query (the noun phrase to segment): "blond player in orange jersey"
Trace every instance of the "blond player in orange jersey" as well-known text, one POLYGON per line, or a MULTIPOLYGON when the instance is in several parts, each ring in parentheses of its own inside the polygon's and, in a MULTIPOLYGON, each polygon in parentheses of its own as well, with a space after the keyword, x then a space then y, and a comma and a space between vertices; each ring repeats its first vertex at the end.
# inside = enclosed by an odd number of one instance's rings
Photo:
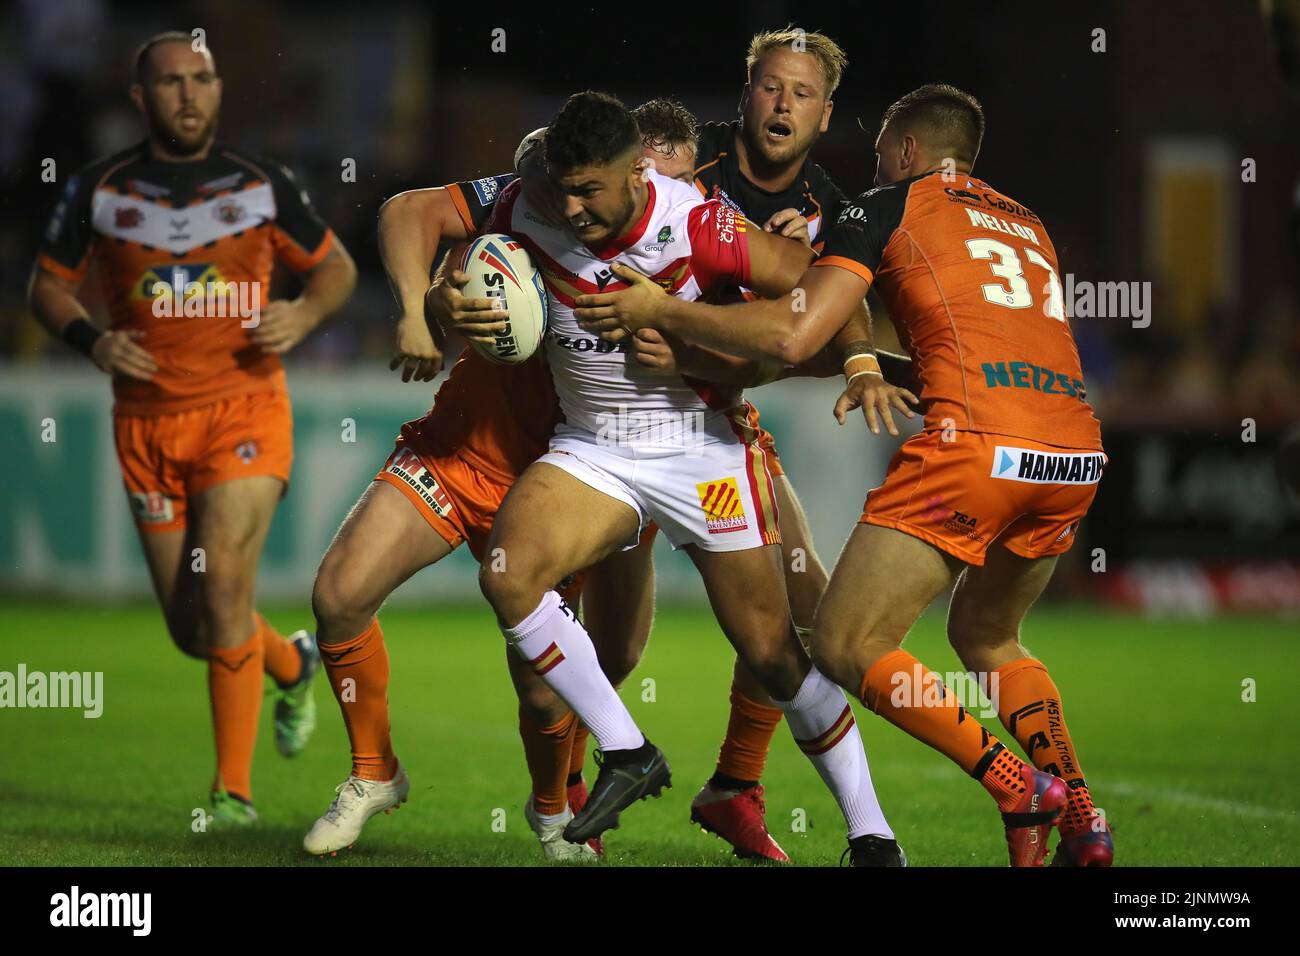
POLYGON ((30 284, 29 303, 38 320, 112 377, 114 434, 125 487, 170 637, 184 654, 206 661, 218 762, 211 797, 216 822, 242 824, 253 821, 251 766, 266 673, 282 690, 276 708, 277 746, 288 757, 300 752, 316 720, 309 684, 318 661, 314 642, 305 630, 286 640, 252 607, 257 564, 276 504, 287 490, 292 456, 292 418, 281 356, 347 300, 356 279, 351 258, 286 171, 214 141, 222 87, 211 54, 182 32, 151 37, 137 52, 131 97, 147 122, 148 138, 135 147, 84 168, 70 179, 46 231, 30 284), (93 326, 76 293, 93 260, 103 281, 111 322, 108 332, 93 326), (303 291, 295 300, 266 301, 272 266, 278 260, 303 277, 303 291))
MULTIPOLYGON (((988 790, 1002 813, 1012 866, 1042 866, 1052 825, 1061 829, 1053 866, 1109 866, 1114 846, 1105 820, 1094 807, 1062 711, 1059 691, 1045 668, 1020 642, 1021 621, 1046 586, 1059 555, 1068 549, 1093 499, 1105 462, 1098 423, 1086 401, 1078 355, 1063 311, 1055 250, 1040 219, 1028 208, 970 175, 984 131, 983 111, 972 96, 947 85, 931 85, 912 92, 887 109, 877 143, 877 187, 849 203, 830 232, 823 255, 801 279, 808 311, 795 311, 789 299, 721 307, 678 301, 639 276, 626 292, 583 297, 580 319, 588 329, 616 338, 648 326, 736 354, 796 361, 828 340, 871 286, 876 285, 917 368, 927 412, 924 432, 905 443, 892 461, 884 483, 868 495, 863 515, 838 563, 814 624, 811 649, 817 666, 884 718, 949 757, 988 790), (948 620, 948 637, 969 670, 996 678, 998 718, 1034 764, 1026 764, 981 726, 901 644, 923 608, 955 582, 948 620)), ((860 373, 906 415, 914 395, 888 386, 865 359, 860 373)))

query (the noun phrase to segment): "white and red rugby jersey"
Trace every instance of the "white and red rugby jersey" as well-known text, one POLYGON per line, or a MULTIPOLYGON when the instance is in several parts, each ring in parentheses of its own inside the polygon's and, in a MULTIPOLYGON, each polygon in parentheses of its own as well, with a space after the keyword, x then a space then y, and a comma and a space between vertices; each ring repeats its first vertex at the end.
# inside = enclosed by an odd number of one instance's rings
POLYGON ((573 313, 575 297, 626 288, 610 269, 616 261, 653 278, 672 294, 693 300, 716 288, 749 285, 750 279, 747 221, 725 202, 703 199, 691 185, 650 172, 647 184, 649 195, 644 214, 623 235, 597 247, 588 247, 565 228, 551 226, 528 204, 518 180, 502 190, 485 231, 507 233, 526 247, 542 273, 548 294, 549 320, 544 347, 567 425, 602 436, 617 428, 618 445, 680 446, 683 441, 738 441, 735 422, 742 391, 655 372, 636 364, 627 343, 611 344, 579 327, 573 313))

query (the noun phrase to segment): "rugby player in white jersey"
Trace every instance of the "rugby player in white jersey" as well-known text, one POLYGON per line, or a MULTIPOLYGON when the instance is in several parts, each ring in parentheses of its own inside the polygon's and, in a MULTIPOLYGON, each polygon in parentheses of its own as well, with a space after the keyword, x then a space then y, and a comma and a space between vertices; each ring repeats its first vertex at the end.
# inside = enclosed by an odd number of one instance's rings
POLYGON ((616 825, 621 809, 647 795, 656 795, 672 781, 662 753, 642 735, 600 668, 590 640, 579 621, 551 589, 555 581, 635 543, 650 520, 696 563, 720 627, 784 713, 796 740, 832 790, 845 815, 851 846, 873 845, 884 862, 904 862, 877 803, 853 714, 843 693, 813 668, 792 628, 786 600, 771 479, 739 389, 690 383, 641 368, 622 347, 609 348, 577 326, 570 307, 577 294, 619 287, 610 266, 619 261, 655 278, 676 294, 689 299, 716 288, 740 285, 767 296, 788 292, 811 258, 810 249, 758 230, 720 201, 705 201, 690 187, 644 169, 637 126, 622 104, 607 95, 589 92, 572 96, 548 130, 544 149, 549 176, 561 189, 568 228, 549 227, 514 184, 502 193, 487 229, 508 232, 528 248, 546 278, 552 312, 545 347, 565 418, 546 455, 523 473, 498 513, 480 579, 508 642, 579 715, 601 744, 601 769, 586 806, 563 831, 567 840, 581 843, 616 825))

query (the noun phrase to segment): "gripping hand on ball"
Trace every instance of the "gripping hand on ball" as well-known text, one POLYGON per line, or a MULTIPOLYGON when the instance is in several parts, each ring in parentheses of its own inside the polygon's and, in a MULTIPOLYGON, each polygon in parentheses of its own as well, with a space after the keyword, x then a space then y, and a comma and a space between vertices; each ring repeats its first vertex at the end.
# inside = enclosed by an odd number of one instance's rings
POLYGON ((506 330, 509 312, 491 299, 471 299, 464 296, 462 291, 469 279, 469 275, 458 269, 450 269, 443 282, 433 284, 426 294, 426 312, 441 323, 443 330, 456 332, 471 342, 488 345, 492 344, 496 334, 506 330))

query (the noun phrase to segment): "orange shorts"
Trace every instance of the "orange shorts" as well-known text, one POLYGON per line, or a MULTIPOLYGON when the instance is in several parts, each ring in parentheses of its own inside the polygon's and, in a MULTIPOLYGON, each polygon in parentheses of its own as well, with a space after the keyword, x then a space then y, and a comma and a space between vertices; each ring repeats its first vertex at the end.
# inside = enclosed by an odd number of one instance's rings
POLYGON ((154 533, 185 529, 189 498, 220 484, 246 477, 273 476, 288 484, 293 458, 293 418, 287 391, 242 394, 193 409, 154 415, 114 415, 114 439, 126 489, 139 530, 154 533))
MULTIPOLYGON (((465 543, 476 561, 483 561, 495 516, 512 485, 491 477, 454 455, 431 456, 422 454, 401 439, 375 480, 389 483, 401 491, 427 522, 453 549, 465 543)), ((556 589, 567 602, 576 606, 586 571, 579 571, 558 584, 556 589)), ((640 544, 652 542, 659 529, 651 522, 641 534, 640 544)))
POLYGON ((1061 554, 1071 548, 1078 526, 1093 501, 1107 458, 1102 451, 1063 448, 1021 438, 972 432, 956 432, 955 440, 944 442, 940 431, 926 431, 906 441, 892 459, 883 484, 869 493, 860 522, 895 528, 920 539, 968 563, 983 566, 988 546, 995 541, 1025 559, 1061 554))

